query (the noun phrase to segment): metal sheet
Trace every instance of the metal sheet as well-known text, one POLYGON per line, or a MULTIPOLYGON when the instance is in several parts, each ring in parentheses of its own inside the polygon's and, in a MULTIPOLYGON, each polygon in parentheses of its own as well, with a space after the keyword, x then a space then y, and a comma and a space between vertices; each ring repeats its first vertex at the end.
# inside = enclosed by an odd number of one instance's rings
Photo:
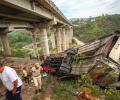
POLYGON ((120 64, 120 36, 119 38, 111 51, 109 55, 109 57, 120 64))

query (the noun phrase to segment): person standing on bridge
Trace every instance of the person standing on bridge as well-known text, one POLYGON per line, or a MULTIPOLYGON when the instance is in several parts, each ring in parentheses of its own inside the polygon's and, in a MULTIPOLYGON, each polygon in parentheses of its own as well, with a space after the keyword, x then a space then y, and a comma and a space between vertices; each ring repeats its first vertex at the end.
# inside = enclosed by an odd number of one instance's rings
POLYGON ((4 66, 1 62, 0 64, 0 78, 3 84, 7 91, 6 94, 6 100, 22 100, 21 94, 22 82, 22 81, 17 74, 15 70, 10 67, 6 66, 4 66))

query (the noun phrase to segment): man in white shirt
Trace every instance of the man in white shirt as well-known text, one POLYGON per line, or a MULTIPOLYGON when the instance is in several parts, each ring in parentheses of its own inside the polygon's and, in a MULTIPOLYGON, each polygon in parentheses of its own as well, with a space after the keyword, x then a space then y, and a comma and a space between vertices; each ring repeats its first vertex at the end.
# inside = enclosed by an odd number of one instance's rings
POLYGON ((1 62, 0 65, 0 78, 4 86, 7 90, 6 96, 6 100, 22 100, 21 94, 22 82, 22 81, 18 76, 15 70, 7 66, 4 66, 1 62))
POLYGON ((32 68, 32 73, 34 84, 36 88, 36 93, 41 92, 42 81, 41 80, 41 75, 40 70, 41 72, 42 68, 39 64, 40 63, 36 63, 32 68))

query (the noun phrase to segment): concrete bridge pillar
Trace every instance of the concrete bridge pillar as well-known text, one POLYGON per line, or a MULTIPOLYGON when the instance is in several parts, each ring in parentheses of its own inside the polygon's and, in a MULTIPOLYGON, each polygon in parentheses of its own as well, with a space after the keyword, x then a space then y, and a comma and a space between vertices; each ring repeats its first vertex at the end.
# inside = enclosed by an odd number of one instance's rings
POLYGON ((61 28, 57 28, 56 31, 56 40, 57 50, 58 54, 60 52, 62 52, 62 41, 61 28))
POLYGON ((69 47, 70 42, 70 38, 69 29, 67 27, 66 32, 66 49, 70 48, 69 47))
POLYGON ((72 26, 69 30, 70 38, 70 43, 72 43, 73 33, 73 29, 72 26))
POLYGON ((53 32, 50 37, 51 42, 53 50, 55 47, 56 49, 55 38, 55 30, 53 30, 53 32))
POLYGON ((40 33, 40 41, 41 47, 43 54, 43 55, 48 56, 50 55, 48 41, 47 32, 47 28, 41 28, 39 29, 40 33))
POLYGON ((33 45, 32 49, 33 47, 32 55, 37 56, 38 53, 37 50, 36 37, 36 29, 31 29, 33 30, 30 30, 32 34, 32 41, 33 44, 32 47, 33 45))
POLYGON ((66 45, 66 33, 65 28, 62 28, 62 38, 61 36, 62 40, 62 49, 64 52, 67 48, 66 45))
POLYGON ((11 56, 11 50, 9 44, 7 33, 4 33, 4 30, 0 30, 0 35, 3 48, 4 52, 4 55, 7 56, 11 56))

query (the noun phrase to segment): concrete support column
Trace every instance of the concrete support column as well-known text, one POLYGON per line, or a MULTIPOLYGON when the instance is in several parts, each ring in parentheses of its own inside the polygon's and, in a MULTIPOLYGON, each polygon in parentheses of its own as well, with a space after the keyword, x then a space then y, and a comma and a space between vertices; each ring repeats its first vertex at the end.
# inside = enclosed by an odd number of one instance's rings
POLYGON ((70 43, 72 43, 73 33, 73 28, 70 28, 69 32, 70 30, 70 43))
POLYGON ((53 32, 50 37, 51 43, 52 43, 52 47, 53 49, 56 48, 55 39, 55 34, 53 32))
POLYGON ((35 38, 35 33, 36 32, 32 31, 32 37, 33 49, 36 49, 36 45, 35 38))
POLYGON ((36 49, 37 50, 36 37, 36 30, 32 30, 31 33, 32 31, 32 38, 33 48, 33 52, 32 52, 34 56, 37 56, 38 51, 37 53, 36 49))
POLYGON ((47 28, 41 28, 40 31, 40 41, 41 47, 43 54, 43 55, 48 56, 50 55, 48 41, 47 32, 47 28))
POLYGON ((69 43, 71 43, 71 30, 72 29, 68 28, 69 34, 69 43))
POLYGON ((11 49, 10 48, 8 39, 7 34, 4 34, 0 33, 2 35, 0 35, 3 47, 5 57, 6 56, 11 56, 11 49))
POLYGON ((58 28, 56 30, 56 40, 57 50, 58 54, 60 52, 62 52, 62 43, 61 30, 62 29, 58 28))
POLYGON ((70 39, 69 29, 66 29, 66 49, 70 48, 69 47, 70 39))
POLYGON ((62 49, 64 52, 67 48, 66 47, 66 35, 65 28, 63 28, 62 31, 62 49))

